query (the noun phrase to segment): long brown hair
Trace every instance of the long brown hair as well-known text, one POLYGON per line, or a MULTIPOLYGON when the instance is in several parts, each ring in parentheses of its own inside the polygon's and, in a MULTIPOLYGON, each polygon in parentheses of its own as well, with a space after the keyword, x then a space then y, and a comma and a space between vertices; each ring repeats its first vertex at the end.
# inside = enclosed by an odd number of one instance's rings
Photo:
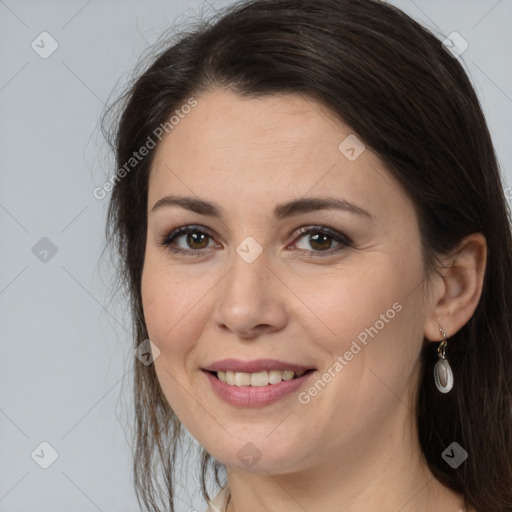
MULTIPOLYGON (((148 337, 143 313, 140 287, 146 239, 148 178, 154 149, 127 170, 126 163, 151 137, 156 143, 155 134, 186 101, 216 86, 229 87, 240 95, 255 96, 298 92, 320 102, 346 123, 380 158, 413 201, 418 215, 426 274, 436 270, 437 256, 450 252, 466 234, 482 232, 488 243, 488 260, 481 299, 471 320, 450 339, 450 359, 457 386, 445 396, 433 387, 432 368, 436 359, 435 344, 426 342, 422 353, 423 373, 418 397, 417 424, 422 451, 434 476, 446 486, 463 495, 467 505, 481 512, 512 512, 512 244, 510 216, 488 127, 474 90, 459 60, 444 49, 439 38, 392 5, 374 0, 252 0, 231 5, 211 20, 200 20, 159 49, 104 115, 104 131, 115 152, 117 168, 127 171, 116 175, 108 211, 107 236, 120 258, 118 281, 125 285, 132 307, 134 347, 148 337), (455 440, 470 454, 466 462, 453 470, 440 455, 455 440)), ((138 502, 151 511, 174 510, 174 470, 182 426, 162 393, 153 365, 136 364, 134 371, 135 429, 134 476, 138 502), (158 476, 164 477, 164 490, 157 484, 158 476)), ((202 449, 201 482, 204 499, 210 499, 205 485, 210 468, 218 485, 221 464, 202 449)))

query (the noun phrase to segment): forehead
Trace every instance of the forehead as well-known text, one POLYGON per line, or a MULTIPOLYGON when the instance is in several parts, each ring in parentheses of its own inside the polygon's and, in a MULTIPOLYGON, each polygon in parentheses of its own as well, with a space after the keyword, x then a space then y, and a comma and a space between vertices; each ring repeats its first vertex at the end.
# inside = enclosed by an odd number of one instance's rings
POLYGON ((149 208, 164 194, 193 195, 230 206, 266 208, 293 198, 330 194, 363 205, 365 209, 377 209, 394 202, 395 206, 403 209, 407 199, 397 184, 373 152, 364 147, 352 130, 322 105, 309 98, 293 94, 284 94, 250 98, 241 96, 224 89, 217 89, 197 97, 197 104, 160 142, 150 171, 149 208), (345 153, 352 147, 357 158, 353 158, 354 153, 345 153))
MULTIPOLYGON (((159 152, 166 147, 171 147, 175 151, 180 147, 187 147, 189 157, 226 159, 228 158, 249 159, 248 163, 265 162, 269 159, 284 160, 298 163, 307 158, 326 151, 328 147, 337 150, 339 136, 345 132, 349 135, 350 129, 335 118, 325 107, 311 99, 293 94, 284 94, 263 96, 256 98, 241 96, 225 89, 215 89, 197 98, 197 106, 184 116, 160 144, 159 152)), ((244 171, 244 167, 231 171, 244 171)))

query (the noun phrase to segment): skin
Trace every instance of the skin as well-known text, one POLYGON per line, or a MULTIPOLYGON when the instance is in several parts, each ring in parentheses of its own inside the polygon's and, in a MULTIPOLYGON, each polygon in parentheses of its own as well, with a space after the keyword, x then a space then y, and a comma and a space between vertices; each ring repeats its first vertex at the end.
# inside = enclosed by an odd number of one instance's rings
POLYGON ((151 171, 148 198, 148 232, 141 289, 148 334, 161 353, 153 363, 165 397, 186 428, 214 458, 226 465, 232 497, 228 512, 289 511, 299 510, 409 512, 427 511, 456 512, 462 509, 462 498, 440 484, 429 471, 421 453, 414 425, 415 400, 420 369, 419 356, 423 343, 442 341, 440 325, 449 337, 470 319, 480 299, 486 256, 484 236, 475 233, 462 241, 458 255, 445 258, 446 269, 428 281, 421 255, 418 221, 410 200, 369 147, 352 162, 337 147, 352 131, 320 104, 298 95, 274 95, 250 100, 223 89, 213 89, 197 98, 199 104, 159 143, 151 171), (241 359, 276 358, 318 369, 312 383, 348 350, 358 334, 374 324, 397 302, 403 307, 307 405, 296 399, 302 388, 275 403, 260 408, 239 408, 223 402, 213 391, 201 368, 228 356, 241 359), (373 219, 338 210, 320 210, 281 220, 273 218, 274 205, 294 199, 329 195, 352 202, 370 212, 373 219), (196 197, 217 203, 225 212, 222 220, 176 207, 151 208, 159 199, 170 194, 196 197), (158 242, 176 227, 199 224, 212 236, 203 241, 180 236, 173 245, 202 255, 197 257, 174 254, 158 242), (334 252, 341 244, 330 237, 315 244, 309 235, 296 235, 300 226, 327 226, 351 238, 355 244, 334 252), (250 264, 237 254, 236 247, 250 235, 261 245, 263 253, 250 264), (249 441, 256 446, 262 458, 249 469, 236 455, 249 441), (311 255, 313 250, 331 251, 331 256, 311 255))

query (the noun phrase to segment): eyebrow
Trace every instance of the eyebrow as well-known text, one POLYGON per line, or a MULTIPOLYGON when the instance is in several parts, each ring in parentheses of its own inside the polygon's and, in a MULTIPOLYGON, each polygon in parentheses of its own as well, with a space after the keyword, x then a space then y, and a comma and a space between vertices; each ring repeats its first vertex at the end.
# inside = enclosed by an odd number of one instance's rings
MULTIPOLYGON (((285 203, 277 204, 274 209, 274 217, 280 220, 290 217, 314 211, 326 209, 330 210, 335 209, 345 211, 374 220, 375 216, 359 206, 342 199, 331 197, 313 197, 311 198, 302 198, 285 203)), ((157 201, 152 208, 151 213, 165 207, 178 207, 192 211, 202 215, 210 216, 223 219, 223 211, 221 207, 214 203, 203 200, 193 197, 168 195, 162 198, 157 201)))

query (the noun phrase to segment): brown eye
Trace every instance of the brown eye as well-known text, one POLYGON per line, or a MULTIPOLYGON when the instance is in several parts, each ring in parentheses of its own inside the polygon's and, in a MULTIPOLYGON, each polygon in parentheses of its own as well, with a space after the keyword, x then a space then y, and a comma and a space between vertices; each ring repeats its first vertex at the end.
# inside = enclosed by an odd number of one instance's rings
POLYGON ((205 249, 208 245, 208 235, 202 233, 196 232, 192 232, 185 235, 183 235, 187 237, 185 239, 187 244, 194 249, 205 249), (204 243, 206 239, 206 244, 204 243))
POLYGON ((310 236, 306 241, 309 246, 314 249, 312 251, 307 248, 297 247, 301 250, 312 253, 314 255, 328 255, 339 252, 345 248, 353 246, 353 242, 347 237, 341 233, 326 227, 316 226, 301 228, 298 233, 299 239, 306 238, 306 235, 310 236), (338 244, 335 248, 331 250, 333 245, 333 241, 338 244))
POLYGON ((329 249, 332 244, 332 239, 329 235, 323 234, 316 234, 312 235, 310 234, 309 242, 315 250, 329 249))
POLYGON ((162 239, 159 241, 159 245, 166 247, 174 253, 186 255, 197 256, 201 255, 204 249, 208 248, 208 242, 212 239, 211 235, 196 226, 183 226, 172 231, 162 239), (176 241, 181 239, 184 240, 185 247, 176 246, 176 241))
MULTIPOLYGON (((301 227, 296 236, 299 240, 308 236, 307 243, 310 247, 298 247, 299 250, 311 256, 327 256, 339 252, 347 247, 352 247, 353 243, 348 237, 337 231, 330 228, 319 226, 301 227), (333 249, 333 243, 337 244, 333 249)), ((165 236, 159 241, 159 245, 166 247, 173 253, 189 256, 201 256, 209 245, 209 241, 213 239, 211 235, 198 226, 184 226, 175 229, 165 236), (180 239, 184 240, 185 247, 176 244, 180 239)), ((296 241, 294 245, 298 245, 296 241)))

